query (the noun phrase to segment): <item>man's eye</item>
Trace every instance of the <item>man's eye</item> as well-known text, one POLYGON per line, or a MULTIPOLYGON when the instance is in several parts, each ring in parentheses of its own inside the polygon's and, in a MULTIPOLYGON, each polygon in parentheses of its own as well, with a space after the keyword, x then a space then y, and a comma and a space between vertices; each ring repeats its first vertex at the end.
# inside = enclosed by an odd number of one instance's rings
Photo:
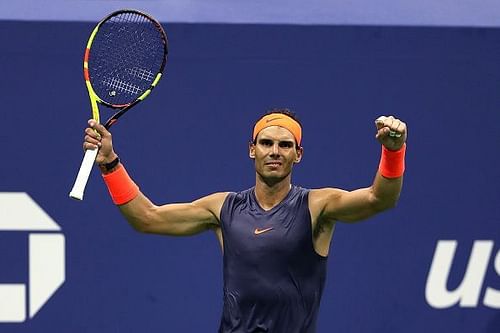
POLYGON ((289 142, 280 142, 280 147, 285 148, 289 148, 293 147, 293 143, 289 142))

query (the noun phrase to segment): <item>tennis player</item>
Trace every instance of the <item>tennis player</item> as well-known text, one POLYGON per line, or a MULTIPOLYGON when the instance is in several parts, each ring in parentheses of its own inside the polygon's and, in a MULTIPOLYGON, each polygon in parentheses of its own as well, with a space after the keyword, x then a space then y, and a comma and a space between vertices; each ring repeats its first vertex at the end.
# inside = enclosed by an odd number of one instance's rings
POLYGON ((224 301, 219 333, 255 333, 259 332, 286 333, 315 333, 317 315, 325 281, 327 257, 336 221, 353 222, 362 220, 396 205, 402 187, 407 131, 406 124, 392 116, 383 116, 376 120, 376 138, 382 145, 381 159, 372 186, 351 191, 334 188, 308 189, 293 185, 291 178, 293 166, 301 161, 303 153, 301 124, 288 109, 274 109, 255 123, 249 149, 249 157, 254 160, 256 174, 255 187, 239 192, 221 192, 212 194, 189 203, 155 205, 142 193, 127 172, 113 149, 111 133, 91 119, 85 133, 84 149, 100 149, 96 160, 114 202, 131 225, 140 232, 181 236, 193 235, 207 230, 214 231, 223 249, 224 301))

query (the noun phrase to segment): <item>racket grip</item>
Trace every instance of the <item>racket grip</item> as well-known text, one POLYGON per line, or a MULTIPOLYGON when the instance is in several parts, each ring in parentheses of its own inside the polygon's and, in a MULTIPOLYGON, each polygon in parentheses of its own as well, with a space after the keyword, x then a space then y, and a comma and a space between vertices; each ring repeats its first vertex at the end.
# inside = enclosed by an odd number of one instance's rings
POLYGON ((72 199, 83 200, 84 191, 97 155, 99 149, 90 150, 92 149, 87 149, 86 151, 73 187, 69 195, 72 199))

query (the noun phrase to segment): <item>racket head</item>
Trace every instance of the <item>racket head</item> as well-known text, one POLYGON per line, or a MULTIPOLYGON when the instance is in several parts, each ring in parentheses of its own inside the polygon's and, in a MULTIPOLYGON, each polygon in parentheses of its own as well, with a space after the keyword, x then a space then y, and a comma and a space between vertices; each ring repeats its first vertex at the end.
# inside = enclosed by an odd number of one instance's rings
MULTIPOLYGON (((120 109, 112 118, 116 119, 133 105, 146 98, 159 81, 161 77, 167 61, 168 51, 168 41, 166 33, 159 22, 146 13, 132 9, 122 9, 108 15, 97 24, 88 41, 84 57, 84 76, 91 100, 111 108, 120 109)), ((95 106, 94 119, 98 110, 95 106)), ((112 121, 111 117, 108 122, 112 121)))

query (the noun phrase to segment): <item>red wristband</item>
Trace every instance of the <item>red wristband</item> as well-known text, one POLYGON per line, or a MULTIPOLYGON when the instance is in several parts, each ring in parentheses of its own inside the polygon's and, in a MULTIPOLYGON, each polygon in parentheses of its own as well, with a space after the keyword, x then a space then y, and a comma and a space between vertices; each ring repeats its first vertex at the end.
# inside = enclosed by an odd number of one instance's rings
POLYGON ((134 199, 138 195, 139 191, 138 187, 130 177, 127 172, 124 166, 120 164, 117 169, 110 173, 102 175, 113 201, 117 205, 122 205, 134 199))
POLYGON ((405 169, 405 162, 406 142, 400 149, 396 151, 392 151, 388 149, 384 146, 382 146, 381 160, 379 166, 379 171, 382 176, 386 178, 397 178, 401 177, 404 173, 405 169))

